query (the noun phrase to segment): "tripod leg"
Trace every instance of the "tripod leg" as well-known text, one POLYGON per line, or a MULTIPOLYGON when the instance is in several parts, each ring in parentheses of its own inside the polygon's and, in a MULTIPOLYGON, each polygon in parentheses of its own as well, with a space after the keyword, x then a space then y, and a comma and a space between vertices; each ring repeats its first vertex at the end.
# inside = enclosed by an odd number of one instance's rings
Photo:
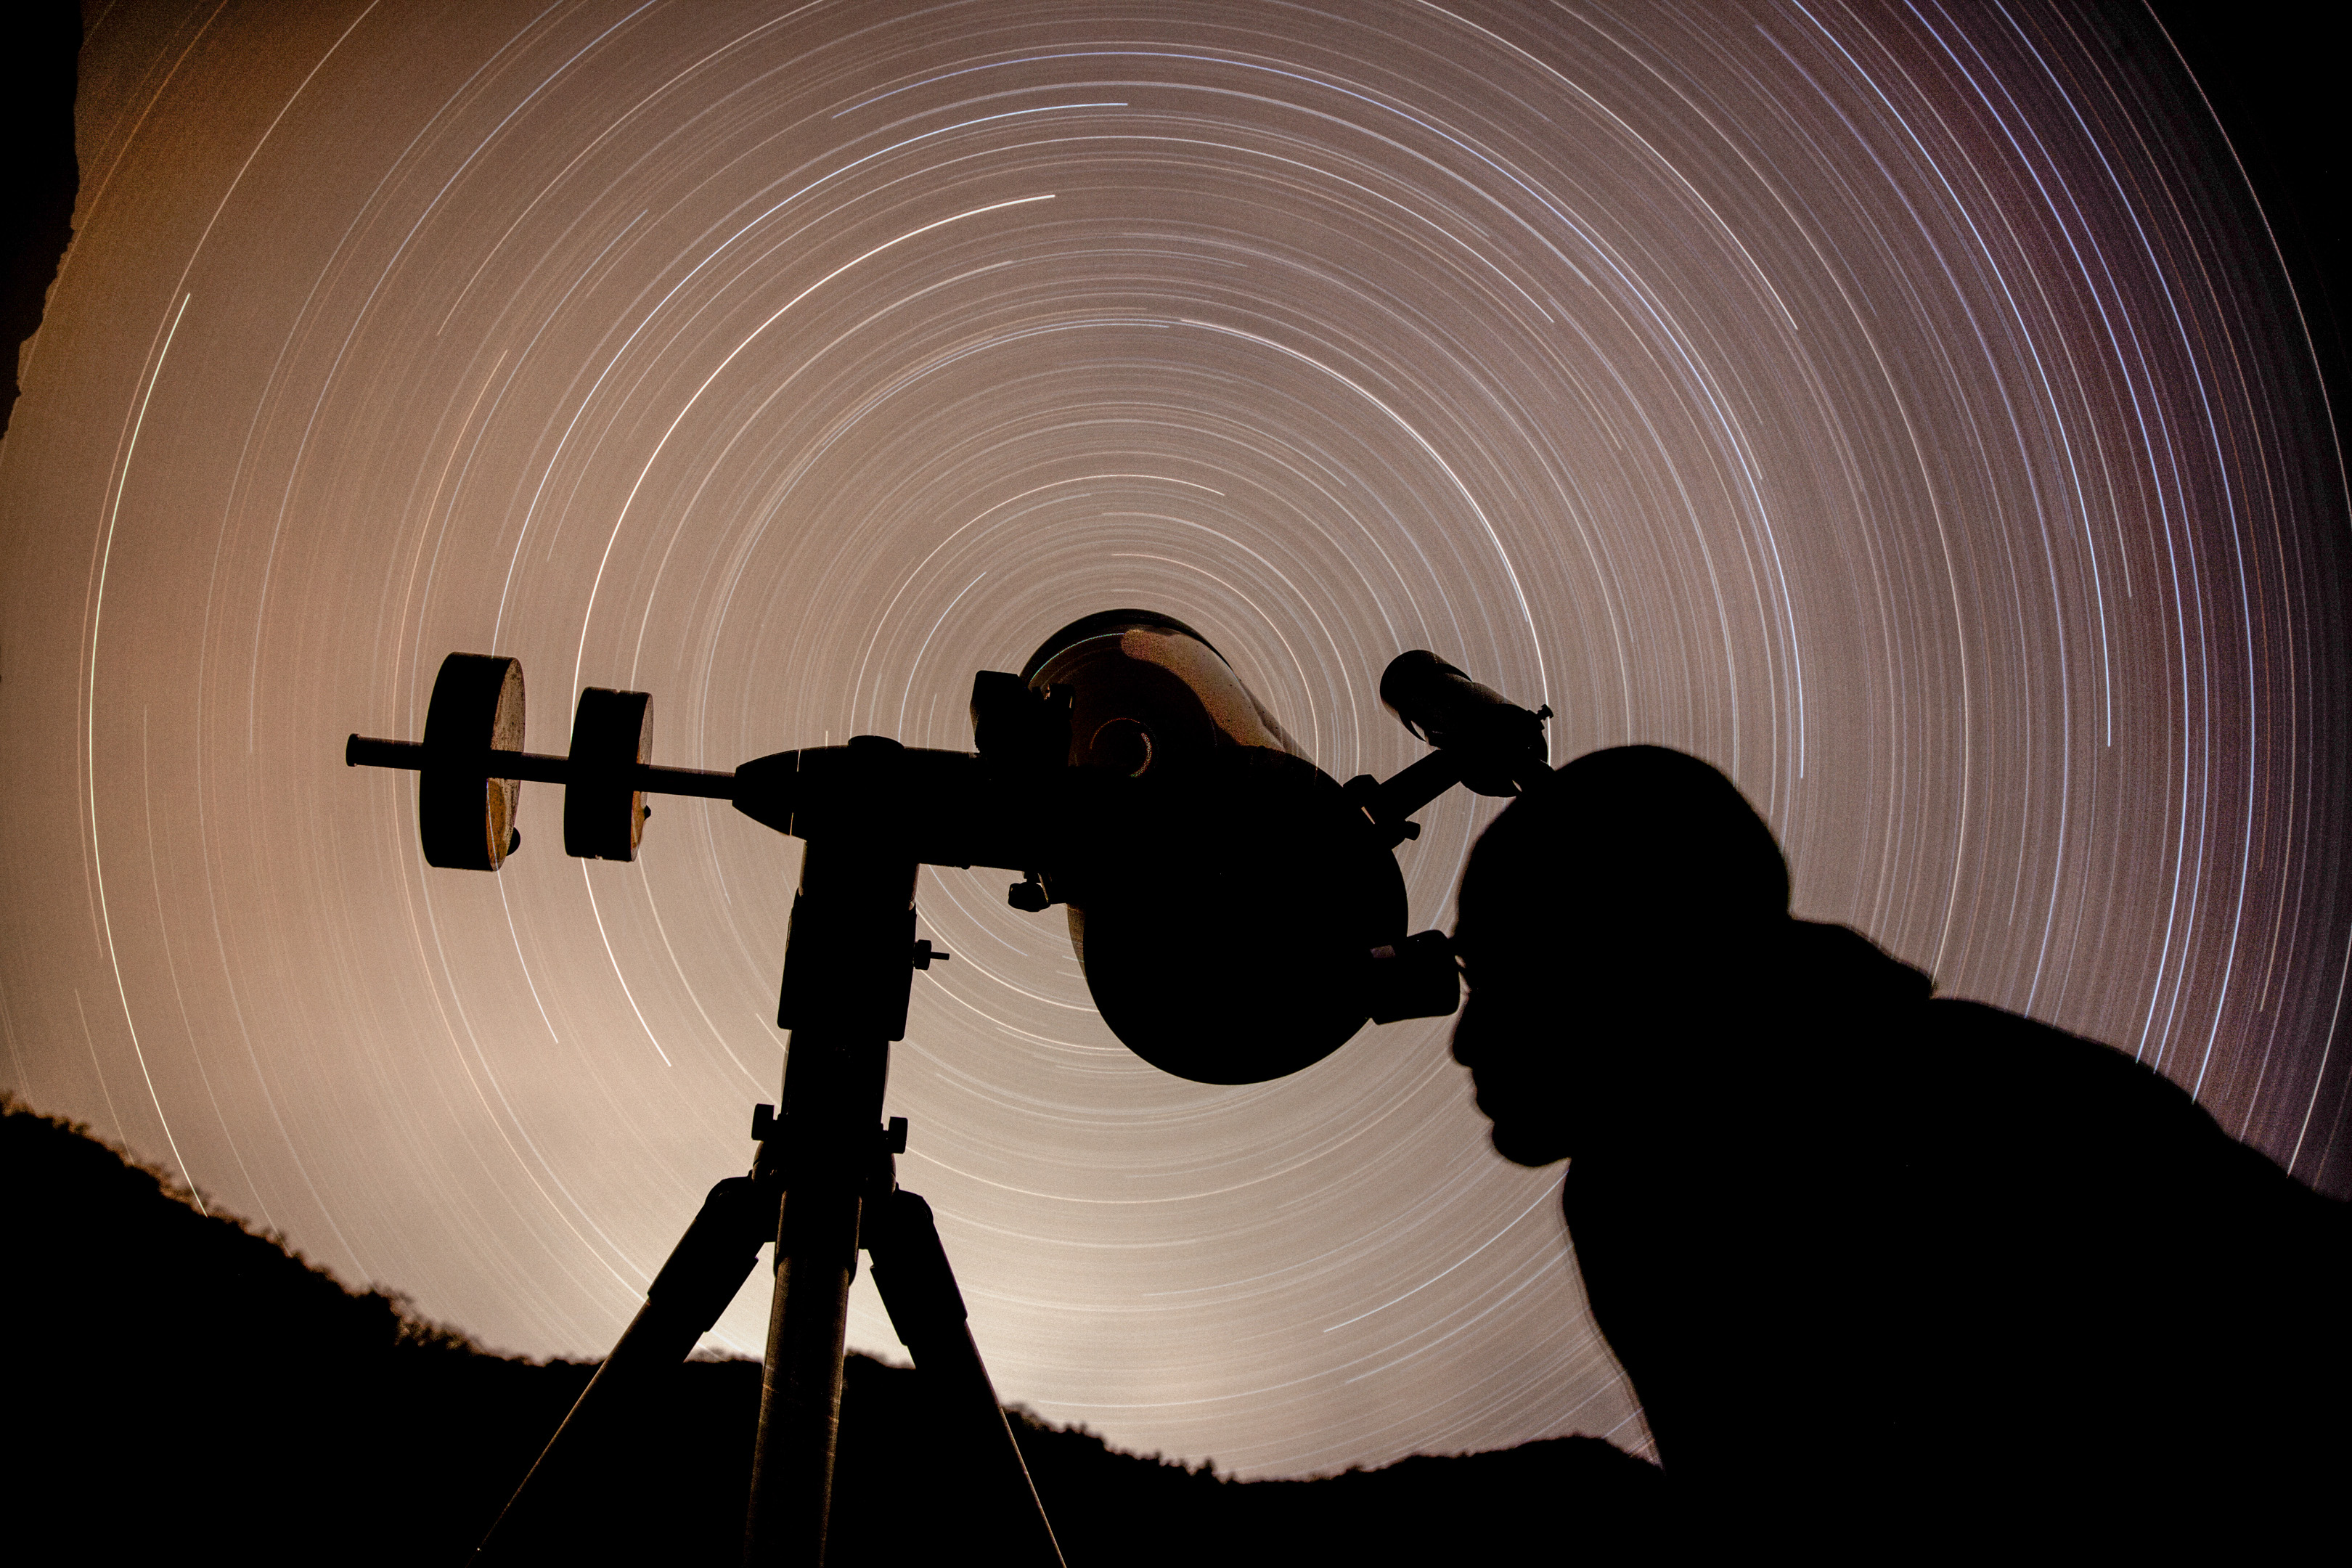
POLYGON ((1062 1568, 1063 1557, 969 1328, 966 1309, 939 1236, 931 1209, 925 1200, 901 1189, 881 1200, 866 1233, 876 1283, 897 1331, 923 1376, 938 1392, 940 1410, 966 1444, 973 1462, 987 1474, 990 1490, 1002 1500, 1003 1521, 1015 1560, 1062 1568))
POLYGON ((572 1484, 591 1473, 606 1439, 625 1425, 632 1410, 667 1369, 679 1365, 727 1307, 755 1265, 775 1198, 751 1176, 719 1182, 647 1290, 646 1300, 476 1551, 476 1560, 495 1559, 517 1542, 528 1542, 535 1522, 564 1509, 572 1484))
MULTIPOLYGON (((868 1183, 888 1065, 888 1042, 903 1037, 913 968, 915 861, 814 837, 804 852, 787 942, 777 1022, 791 1032, 782 1103, 786 1197, 777 1235, 777 1268, 744 1541, 744 1563, 751 1568, 822 1568, 838 1427, 848 1289, 856 1268, 861 1200, 868 1183)), ((850 742, 851 757, 896 752, 895 742, 861 736, 850 742)), ((887 795, 877 794, 872 809, 887 808, 887 795)))
POLYGON ((881 1101, 887 1047, 877 1041, 853 1042, 803 1028, 793 1038, 785 1094, 786 1194, 777 1235, 777 1263, 745 1535, 745 1563, 754 1568, 820 1568, 824 1559, 837 1439, 848 1295, 856 1267, 861 1205, 881 1101))

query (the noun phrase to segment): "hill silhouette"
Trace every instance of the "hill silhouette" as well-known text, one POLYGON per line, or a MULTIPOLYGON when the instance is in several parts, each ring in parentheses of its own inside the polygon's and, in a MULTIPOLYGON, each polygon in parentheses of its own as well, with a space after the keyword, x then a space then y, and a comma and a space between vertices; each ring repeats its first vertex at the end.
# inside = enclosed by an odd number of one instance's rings
MULTIPOLYGON (((11 1505, 0 1548, 15 1562, 144 1562, 199 1550, 248 1563, 460 1563, 595 1369, 593 1363, 536 1363, 491 1353, 383 1290, 353 1291, 268 1237, 199 1210, 173 1183, 73 1127, 0 1097, 0 1178, 10 1201, 11 1283, 0 1295, 0 1340, 8 1357, 11 1505)), ((1489 1552, 1532 1536, 1571 1559, 1639 1548, 1659 1520, 1662 1473, 1592 1437, 1569 1437, 1476 1456, 1417 1458, 1314 1480, 1236 1482, 1208 1469, 1118 1451, 1084 1428, 1055 1426, 1015 1408, 1013 1425, 1072 1568, 1221 1560, 1234 1566, 1330 1557, 1375 1563, 1489 1552)), ((688 1362, 651 1409, 626 1466, 601 1478, 564 1540, 541 1540, 520 1560, 733 1564, 748 1477, 761 1368, 742 1361, 688 1362)), ((831 1568, 932 1561, 988 1549, 993 1531, 954 1453, 940 1448, 919 1373, 855 1355, 847 1364, 831 1568)))

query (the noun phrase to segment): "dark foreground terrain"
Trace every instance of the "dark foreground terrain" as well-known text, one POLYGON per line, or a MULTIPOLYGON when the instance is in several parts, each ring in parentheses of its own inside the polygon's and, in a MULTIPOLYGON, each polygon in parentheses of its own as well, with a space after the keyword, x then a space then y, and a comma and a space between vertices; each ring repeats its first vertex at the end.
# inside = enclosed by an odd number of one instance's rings
MULTIPOLYGON (((0 1553, 15 1563, 147 1563, 200 1555, 247 1563, 459 1563, 595 1368, 590 1363, 538 1363, 490 1354, 379 1290, 356 1294, 268 1238, 198 1210, 152 1172, 70 1127, 8 1104, 0 1117, 0 1178, 12 1213, 0 1337, 6 1349, 6 1523, 0 1553)), ((1014 1428, 1071 1565, 1436 1561, 1534 1538, 1570 1561, 1640 1550, 1656 1517, 1661 1473, 1592 1437, 1564 1438, 1475 1457, 1426 1458, 1315 1480, 1242 1482, 1113 1449, 1083 1429, 1052 1427, 1014 1412, 1014 1428)), ((700 1361, 681 1366, 667 1400, 648 1415, 635 1467, 596 1489, 570 1541, 544 1540, 515 1561, 732 1564, 759 1397, 756 1363, 700 1361)), ((847 1368, 832 1568, 996 1554, 982 1500, 965 1496, 958 1454, 936 1443, 920 1373, 856 1356, 847 1368)))

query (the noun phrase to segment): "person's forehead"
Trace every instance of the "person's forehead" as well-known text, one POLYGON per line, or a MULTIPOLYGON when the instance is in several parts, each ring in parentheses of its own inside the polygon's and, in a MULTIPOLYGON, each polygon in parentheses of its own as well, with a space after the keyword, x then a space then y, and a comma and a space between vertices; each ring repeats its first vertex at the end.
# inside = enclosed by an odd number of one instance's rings
POLYGON ((1528 853, 1519 846, 1494 846, 1475 858, 1461 883, 1457 925, 1481 942, 1507 940, 1513 932, 1559 921, 1569 917, 1586 889, 1584 878, 1540 854, 1528 853))
POLYGON ((1530 835, 1491 831, 1474 849, 1461 881, 1460 896, 1463 918, 1478 922, 1490 914, 1511 913, 1546 902, 1557 889, 1560 868, 1545 846, 1530 841, 1530 835))
POLYGON ((1514 921, 1484 921, 1458 927, 1452 944, 1466 978, 1474 984, 1493 985, 1515 979, 1538 977, 1554 967, 1562 950, 1561 943, 1542 929, 1514 921))

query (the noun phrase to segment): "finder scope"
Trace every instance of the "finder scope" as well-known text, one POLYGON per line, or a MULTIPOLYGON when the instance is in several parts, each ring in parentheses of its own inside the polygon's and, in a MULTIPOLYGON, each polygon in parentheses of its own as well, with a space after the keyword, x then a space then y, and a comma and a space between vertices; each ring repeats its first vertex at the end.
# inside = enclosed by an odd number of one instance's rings
POLYGON ((1552 715, 1548 704, 1534 712, 1517 705, 1425 649, 1399 654, 1383 673, 1379 689, 1382 701, 1411 732, 1459 760, 1465 786, 1479 794, 1493 796, 1516 795, 1548 770, 1548 744, 1542 722, 1552 715))

